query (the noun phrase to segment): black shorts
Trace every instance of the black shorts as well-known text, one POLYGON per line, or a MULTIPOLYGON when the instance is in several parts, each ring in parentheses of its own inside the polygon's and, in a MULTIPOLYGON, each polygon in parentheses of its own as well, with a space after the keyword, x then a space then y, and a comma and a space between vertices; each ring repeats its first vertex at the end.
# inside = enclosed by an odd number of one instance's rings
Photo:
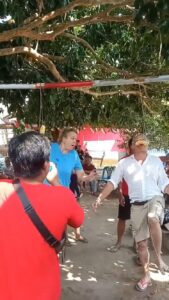
POLYGON ((118 214, 118 218, 124 220, 128 220, 130 219, 131 205, 130 201, 129 196, 124 196, 125 201, 125 205, 124 207, 119 204, 118 214))

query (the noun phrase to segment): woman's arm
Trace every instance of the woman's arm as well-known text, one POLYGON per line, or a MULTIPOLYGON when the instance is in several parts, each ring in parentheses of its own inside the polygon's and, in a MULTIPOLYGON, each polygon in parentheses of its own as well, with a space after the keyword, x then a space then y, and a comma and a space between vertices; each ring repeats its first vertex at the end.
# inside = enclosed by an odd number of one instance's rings
POLYGON ((84 181, 82 182, 91 181, 97 179, 97 174, 95 170, 91 171, 90 174, 84 174, 86 173, 82 170, 75 170, 76 173, 78 178, 78 181, 84 181))

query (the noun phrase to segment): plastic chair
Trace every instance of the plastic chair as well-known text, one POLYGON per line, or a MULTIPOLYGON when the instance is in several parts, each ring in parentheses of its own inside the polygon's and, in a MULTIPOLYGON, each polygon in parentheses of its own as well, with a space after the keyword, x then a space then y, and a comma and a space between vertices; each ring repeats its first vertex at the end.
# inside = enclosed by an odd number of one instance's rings
POLYGON ((110 167, 108 166, 107 166, 103 168, 101 177, 102 178, 98 179, 98 189, 100 190, 107 182, 110 178, 112 173, 115 168, 115 166, 110 167))

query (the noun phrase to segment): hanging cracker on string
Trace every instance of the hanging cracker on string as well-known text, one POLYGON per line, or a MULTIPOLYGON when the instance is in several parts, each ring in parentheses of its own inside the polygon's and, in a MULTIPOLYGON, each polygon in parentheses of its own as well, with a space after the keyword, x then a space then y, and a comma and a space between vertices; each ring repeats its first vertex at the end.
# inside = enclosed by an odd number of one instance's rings
POLYGON ((46 125, 41 125, 40 130, 40 134, 45 134, 46 127, 44 126, 46 125))

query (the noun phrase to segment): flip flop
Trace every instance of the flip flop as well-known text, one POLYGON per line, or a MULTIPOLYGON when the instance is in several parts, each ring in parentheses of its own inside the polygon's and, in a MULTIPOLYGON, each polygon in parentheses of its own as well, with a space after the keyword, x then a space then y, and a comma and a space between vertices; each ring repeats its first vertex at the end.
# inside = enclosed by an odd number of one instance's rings
POLYGON ((159 266, 159 268, 160 272, 164 275, 167 271, 168 274, 169 270, 169 266, 165 264, 161 266, 159 266))
POLYGON ((135 286, 137 291, 144 292, 148 287, 152 285, 152 283, 150 279, 148 280, 147 280, 144 278, 140 280, 136 285, 137 286, 135 286))
POLYGON ((76 240, 77 242, 88 243, 88 240, 84 237, 79 237, 81 238, 76 238, 76 240))
POLYGON ((114 245, 106 249, 109 251, 109 252, 114 253, 118 251, 121 247, 121 245, 114 245))

